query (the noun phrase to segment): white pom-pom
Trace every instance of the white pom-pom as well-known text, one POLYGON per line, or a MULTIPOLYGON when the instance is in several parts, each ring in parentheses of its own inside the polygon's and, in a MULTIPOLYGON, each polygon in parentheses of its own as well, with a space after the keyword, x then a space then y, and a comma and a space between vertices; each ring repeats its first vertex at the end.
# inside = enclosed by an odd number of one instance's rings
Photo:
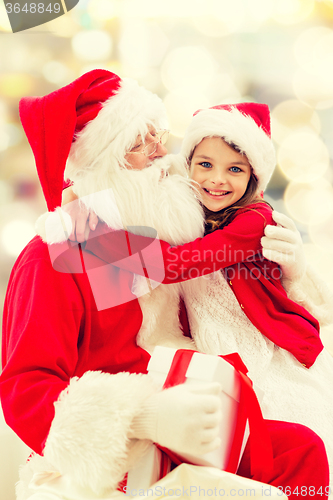
POLYGON ((37 233, 42 239, 45 243, 50 244, 60 243, 67 240, 72 231, 72 221, 70 215, 63 210, 59 206, 52 212, 47 212, 43 214, 37 219, 35 227, 37 233))

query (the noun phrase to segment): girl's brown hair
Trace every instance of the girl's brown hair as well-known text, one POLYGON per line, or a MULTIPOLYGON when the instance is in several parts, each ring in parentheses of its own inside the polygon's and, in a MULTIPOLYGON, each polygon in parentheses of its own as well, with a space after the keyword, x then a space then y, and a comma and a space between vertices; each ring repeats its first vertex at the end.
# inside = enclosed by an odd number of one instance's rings
MULTIPOLYGON (((236 203, 217 212, 211 211, 204 206, 203 207, 205 215, 205 234, 208 234, 218 229, 221 229, 229 224, 235 216, 237 211, 241 209, 245 209, 248 205, 255 203, 264 203, 269 206, 271 205, 258 195, 257 188, 258 190, 258 180, 252 170, 247 188, 243 196, 236 203)), ((230 147, 240 154, 244 154, 240 150, 236 144, 224 142, 230 147)), ((195 147, 188 160, 189 166, 191 162, 195 149, 195 147)), ((224 137, 220 138, 224 141, 224 137)), ((248 210, 254 210, 253 208, 248 210)))

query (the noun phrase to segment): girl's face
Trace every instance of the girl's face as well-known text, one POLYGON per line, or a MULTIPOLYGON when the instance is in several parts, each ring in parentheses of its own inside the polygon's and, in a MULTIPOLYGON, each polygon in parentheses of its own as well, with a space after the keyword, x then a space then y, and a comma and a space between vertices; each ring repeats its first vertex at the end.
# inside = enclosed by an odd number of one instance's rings
POLYGON ((218 137, 204 138, 195 149, 190 166, 190 177, 199 184, 203 203, 205 207, 214 212, 219 211, 237 202, 245 193, 251 174, 251 167, 245 155, 240 154, 233 149, 222 139, 218 137))

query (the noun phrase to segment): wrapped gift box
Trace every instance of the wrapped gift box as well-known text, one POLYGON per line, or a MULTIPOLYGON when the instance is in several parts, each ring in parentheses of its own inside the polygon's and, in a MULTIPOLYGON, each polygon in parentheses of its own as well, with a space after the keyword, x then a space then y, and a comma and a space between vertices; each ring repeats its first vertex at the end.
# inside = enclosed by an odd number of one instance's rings
MULTIPOLYGON (((196 352, 192 358, 186 373, 186 384, 208 383, 216 381, 220 383, 222 387, 220 395, 222 406, 223 417, 220 426, 221 447, 202 456, 182 455, 186 461, 197 465, 213 466, 225 471, 229 458, 235 432, 237 415, 240 395, 240 376, 233 366, 223 359, 217 356, 209 355, 196 352)), ((176 350, 171 348, 157 346, 155 349, 148 365, 148 370, 149 374, 160 387, 162 388, 170 369, 176 350)), ((244 448, 249 434, 246 428, 243 439, 242 452, 244 448)))
MULTIPOLYGON (((246 444, 249 434, 248 421, 242 431, 242 435, 237 437, 242 444, 239 455, 234 464, 234 470, 230 469, 229 459, 234 442, 241 391, 241 377, 239 373, 228 361, 216 356, 195 352, 192 357, 186 370, 184 383, 191 384, 219 382, 222 388, 220 394, 223 415, 220 426, 221 447, 204 455, 198 456, 183 453, 180 458, 186 462, 197 465, 215 467, 222 470, 227 470, 228 463, 230 472, 236 472, 240 460, 246 444)), ((129 471, 127 483, 129 491, 134 488, 146 490, 153 484, 160 479, 161 451, 153 444, 146 455, 129 471)), ((157 346, 154 351, 148 365, 148 372, 158 386, 162 389, 168 376, 177 350, 172 348, 157 346)), ((257 387, 256 392, 262 395, 262 391, 257 387)))

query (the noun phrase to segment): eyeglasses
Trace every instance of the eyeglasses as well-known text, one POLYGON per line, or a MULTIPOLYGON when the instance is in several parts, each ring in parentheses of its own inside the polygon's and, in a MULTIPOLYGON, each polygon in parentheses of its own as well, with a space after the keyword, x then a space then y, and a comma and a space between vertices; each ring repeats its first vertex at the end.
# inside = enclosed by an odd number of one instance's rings
POLYGON ((136 151, 131 150, 126 154, 143 154, 148 157, 154 154, 156 151, 160 142, 163 146, 167 142, 169 135, 169 131, 167 130, 159 130, 161 131, 156 131, 153 137, 154 139, 153 141, 146 145, 142 144, 136 151))

